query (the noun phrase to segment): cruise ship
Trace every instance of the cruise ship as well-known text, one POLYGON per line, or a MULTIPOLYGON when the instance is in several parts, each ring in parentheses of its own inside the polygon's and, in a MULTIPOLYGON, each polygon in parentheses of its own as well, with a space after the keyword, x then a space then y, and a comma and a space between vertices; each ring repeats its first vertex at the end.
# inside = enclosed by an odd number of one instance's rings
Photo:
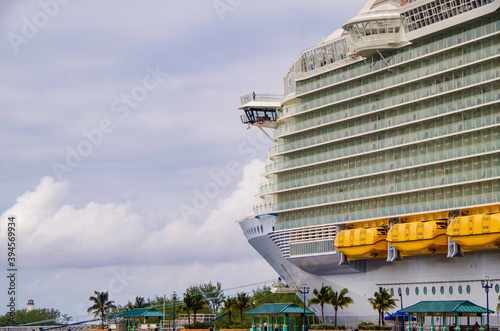
MULTIPOLYGON (((249 242, 269 263, 292 290, 309 287, 306 301, 313 297, 312 290, 327 284, 337 291, 347 287, 354 304, 339 312, 339 319, 361 320, 378 316, 368 301, 380 287, 387 289, 403 308, 424 300, 468 300, 486 308, 486 293, 480 281, 489 277, 493 285, 489 292, 489 307, 496 307, 500 287, 500 0, 402 0, 398 2, 383 0, 370 0, 358 14, 316 45, 300 53, 284 76, 284 94, 279 96, 252 93, 241 97, 241 119, 244 124, 264 131, 270 139, 269 153, 253 215, 238 221, 249 242)), ((492 317, 491 325, 498 325, 499 315, 492 317)))

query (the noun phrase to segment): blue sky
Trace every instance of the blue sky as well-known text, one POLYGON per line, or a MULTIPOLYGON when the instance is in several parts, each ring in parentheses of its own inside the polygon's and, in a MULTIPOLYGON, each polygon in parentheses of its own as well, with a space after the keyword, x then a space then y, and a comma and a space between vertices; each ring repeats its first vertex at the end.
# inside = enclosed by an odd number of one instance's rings
POLYGON ((6 251, 6 216, 17 216, 18 267, 17 294, 18 308, 23 308, 28 299, 34 299, 37 307, 53 307, 77 317, 88 305, 87 298, 96 290, 110 290, 111 298, 122 305, 138 296, 151 297, 176 291, 182 293, 188 285, 219 280, 228 288, 275 278, 276 274, 247 243, 235 221, 241 216, 250 214, 259 174, 263 172, 269 142, 256 129, 246 130, 239 120, 239 96, 252 92, 282 94, 282 77, 301 51, 318 43, 361 9, 364 1, 313 0, 309 1, 218 0, 168 1, 99 1, 59 0, 19 1, 8 0, 0 2, 0 174, 1 250, 6 251))

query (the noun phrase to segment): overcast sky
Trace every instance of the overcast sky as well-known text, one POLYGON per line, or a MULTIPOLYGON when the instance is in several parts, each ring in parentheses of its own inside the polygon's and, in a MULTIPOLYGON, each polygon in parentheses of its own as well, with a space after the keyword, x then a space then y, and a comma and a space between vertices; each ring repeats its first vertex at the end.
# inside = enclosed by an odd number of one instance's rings
MULTIPOLYGON (((25 1, 1 0, 0 5, 0 196, 2 265, 7 269, 7 216, 16 215, 17 308, 24 308, 28 299, 34 299, 36 307, 53 307, 82 319, 94 290, 110 292, 110 298, 121 305, 137 296, 150 297, 184 291, 191 284, 220 281, 225 289, 272 279, 277 275, 246 241, 236 222, 240 216, 249 215, 270 142, 254 128, 247 131, 239 118, 239 97, 250 92, 283 94, 282 78, 301 51, 318 43, 361 9, 365 1, 315 0, 165 0, 131 1, 55 0, 25 1)), ((9 285, 3 276, 0 285, 3 299, 9 285)), ((6 313, 6 302, 1 304, 0 313, 6 313)))

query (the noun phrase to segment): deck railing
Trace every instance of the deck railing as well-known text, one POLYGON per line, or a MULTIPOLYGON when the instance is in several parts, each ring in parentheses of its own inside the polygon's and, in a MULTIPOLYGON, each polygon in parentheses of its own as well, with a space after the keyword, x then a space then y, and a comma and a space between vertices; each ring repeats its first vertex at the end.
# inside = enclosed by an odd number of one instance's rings
POLYGON ((264 101, 281 102, 283 98, 284 97, 280 95, 262 94, 257 94, 251 93, 240 97, 241 104, 244 105, 249 102, 252 101, 264 101))

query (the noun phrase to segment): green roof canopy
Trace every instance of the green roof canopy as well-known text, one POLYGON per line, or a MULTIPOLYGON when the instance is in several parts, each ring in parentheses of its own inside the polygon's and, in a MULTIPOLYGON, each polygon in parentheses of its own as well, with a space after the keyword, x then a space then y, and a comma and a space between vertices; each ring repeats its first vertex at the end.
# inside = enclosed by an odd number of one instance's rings
MULTIPOLYGON (((304 314, 304 308, 300 307, 293 303, 283 303, 281 304, 264 304, 260 306, 249 311, 245 312, 245 314, 258 315, 267 315, 290 314, 304 314)), ((305 310, 306 314, 313 314, 313 312, 307 309, 305 310)))
POLYGON ((157 310, 152 308, 142 308, 138 309, 133 309, 125 312, 117 316, 117 317, 126 318, 131 318, 152 317, 163 317, 163 314, 157 310))
MULTIPOLYGON (((439 314, 454 313, 475 314, 479 315, 487 313, 489 311, 487 309, 477 305, 467 300, 455 300, 453 301, 422 301, 418 303, 403 309, 402 309, 397 312, 412 314, 420 314, 424 313, 435 315, 439 314)), ((491 309, 489 312, 494 313, 491 309)))

